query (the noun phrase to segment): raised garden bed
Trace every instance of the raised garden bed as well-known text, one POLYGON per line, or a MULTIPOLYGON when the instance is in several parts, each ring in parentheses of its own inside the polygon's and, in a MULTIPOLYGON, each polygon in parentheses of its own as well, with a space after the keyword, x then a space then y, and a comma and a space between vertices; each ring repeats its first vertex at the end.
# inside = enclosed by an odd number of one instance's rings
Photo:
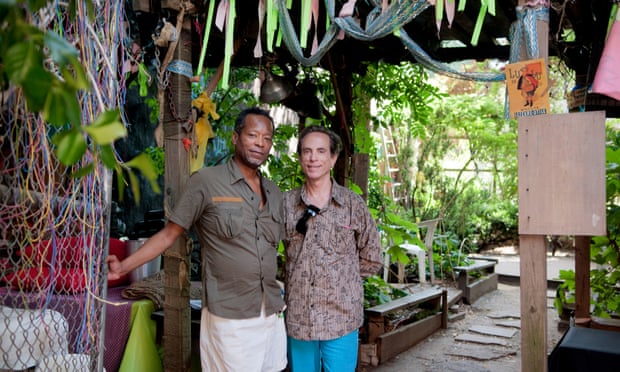
POLYGON ((363 332, 367 339, 362 341, 360 348, 360 364, 376 366, 416 344, 439 329, 447 327, 447 317, 448 311, 447 290, 439 288, 427 288, 407 296, 376 306, 366 309, 367 322, 365 323, 363 332))
POLYGON ((458 275, 457 283, 458 287, 463 293, 463 301, 468 304, 475 302, 478 298, 487 293, 497 289, 498 285, 498 275, 495 271, 495 266, 498 261, 492 258, 476 258, 471 259, 472 263, 465 266, 458 266, 454 268, 458 275))

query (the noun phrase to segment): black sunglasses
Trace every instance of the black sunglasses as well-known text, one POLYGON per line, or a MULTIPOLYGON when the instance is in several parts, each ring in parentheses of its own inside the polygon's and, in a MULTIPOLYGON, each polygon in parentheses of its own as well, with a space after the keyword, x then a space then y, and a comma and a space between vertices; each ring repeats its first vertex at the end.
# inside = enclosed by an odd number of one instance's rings
POLYGON ((320 210, 320 209, 313 205, 308 205, 304 212, 304 213, 296 225, 296 229, 300 234, 305 235, 307 231, 308 226, 307 223, 309 218, 312 217, 316 216, 320 210))

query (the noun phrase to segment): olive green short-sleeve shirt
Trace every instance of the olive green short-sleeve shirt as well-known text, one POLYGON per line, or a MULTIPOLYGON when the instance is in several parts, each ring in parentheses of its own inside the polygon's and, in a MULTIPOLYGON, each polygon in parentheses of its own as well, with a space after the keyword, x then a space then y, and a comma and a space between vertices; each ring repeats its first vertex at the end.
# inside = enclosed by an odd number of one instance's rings
POLYGON ((277 251, 278 245, 283 236, 282 213, 281 205, 282 193, 274 183, 261 176, 261 183, 266 199, 265 205, 260 209, 261 196, 255 194, 246 182, 236 164, 232 160, 225 164, 201 169, 191 176, 180 199, 177 203, 169 220, 188 230, 193 228, 199 239, 201 246, 203 284, 203 298, 210 312, 218 316, 231 319, 243 319, 259 316, 264 293, 266 316, 283 310, 284 303, 281 297, 281 288, 276 280, 277 266, 277 251))

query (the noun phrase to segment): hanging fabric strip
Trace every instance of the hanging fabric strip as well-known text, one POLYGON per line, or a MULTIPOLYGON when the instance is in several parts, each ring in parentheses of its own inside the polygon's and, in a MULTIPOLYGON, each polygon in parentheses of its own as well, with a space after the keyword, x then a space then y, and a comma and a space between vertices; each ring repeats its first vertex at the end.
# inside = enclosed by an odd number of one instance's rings
POLYGON ((261 42, 262 42, 261 34, 265 16, 266 11, 266 7, 265 0, 259 0, 258 7, 258 28, 255 46, 254 51, 254 58, 261 58, 263 55, 261 42))
MULTIPOLYGON (((341 18, 353 16, 355 9, 356 0, 350 0, 342 6, 340 11, 338 15, 341 18)), ((338 40, 343 40, 346 34, 345 34, 344 30, 341 29, 338 33, 338 37, 337 35, 338 40)), ((331 21, 328 16, 325 21, 331 23, 331 21)))
POLYGON ((457 71, 448 65, 434 60, 416 43, 412 40, 402 27, 400 30, 400 38, 403 43, 410 51, 418 63, 420 63, 423 67, 440 74, 454 78, 476 81, 496 82, 505 80, 505 74, 501 73, 469 73, 457 71))
MULTIPOLYGON (((279 13, 279 21, 284 42, 292 56, 304 66, 312 66, 317 64, 328 50, 333 46, 336 41, 336 36, 339 28, 333 22, 330 26, 323 37, 323 39, 314 54, 307 58, 304 55, 289 14, 285 6, 284 0, 278 0, 280 12, 279 13)), ((326 0, 328 15, 333 19, 334 9, 335 8, 334 1, 336 0, 326 0)))
POLYGON ((201 52, 198 66, 196 74, 197 76, 201 76, 205 57, 211 28, 213 19, 214 9, 215 0, 211 0, 209 4, 208 12, 205 27, 205 32, 201 52))
POLYGON ((278 11, 276 6, 274 6, 274 0, 267 0, 266 7, 266 47, 269 52, 273 52, 273 47, 274 35, 277 28, 278 11))
POLYGON ((230 67, 232 58, 233 51, 234 37, 234 27, 236 15, 235 0, 229 0, 229 4, 228 14, 226 18, 226 34, 225 45, 224 64, 224 68, 222 78, 222 89, 227 90, 229 86, 230 67))
POLYGON ((380 6, 376 6, 367 16, 366 29, 362 29, 355 18, 351 17, 346 17, 342 18, 338 17, 332 19, 332 21, 345 31, 348 36, 364 41, 370 41, 384 37, 398 29, 411 21, 429 6, 427 0, 405 0, 401 1, 396 1, 391 4, 386 11, 381 11, 380 6))
POLYGON ((311 21, 311 9, 312 3, 311 5, 312 0, 301 0, 302 7, 302 11, 300 21, 300 26, 299 33, 300 39, 299 43, 302 48, 306 48, 307 44, 307 34, 310 29, 311 21))
POLYGON ((535 59, 539 57, 537 21, 549 22, 549 9, 546 7, 539 7, 535 8, 527 7, 517 7, 517 20, 511 25, 510 32, 510 40, 511 44, 510 55, 510 62, 514 63, 522 59, 535 59), (524 42, 526 49, 526 58, 520 58, 521 49, 524 42))

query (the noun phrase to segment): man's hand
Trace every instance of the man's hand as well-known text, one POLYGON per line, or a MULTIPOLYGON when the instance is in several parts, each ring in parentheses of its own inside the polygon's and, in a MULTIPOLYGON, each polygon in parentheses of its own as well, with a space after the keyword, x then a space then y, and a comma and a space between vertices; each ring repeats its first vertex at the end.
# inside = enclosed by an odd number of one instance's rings
POLYGON ((107 257, 105 262, 108 264, 108 281, 120 279, 123 274, 121 270, 121 263, 118 258, 114 255, 111 255, 107 257))

